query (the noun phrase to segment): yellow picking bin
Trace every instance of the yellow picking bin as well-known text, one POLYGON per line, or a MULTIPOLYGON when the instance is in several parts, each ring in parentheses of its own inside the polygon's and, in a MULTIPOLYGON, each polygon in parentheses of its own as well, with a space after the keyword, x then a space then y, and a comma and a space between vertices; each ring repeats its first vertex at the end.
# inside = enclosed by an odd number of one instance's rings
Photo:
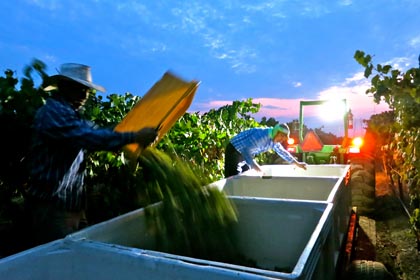
MULTIPOLYGON (((153 144, 156 145, 162 139, 165 134, 182 115, 184 114, 191 104, 200 82, 194 80, 190 81, 186 81, 178 77, 170 72, 166 72, 160 80, 154 84, 151 88, 115 128, 115 131, 121 132, 136 131, 146 127, 155 127, 158 131, 158 136, 157 141, 153 144)), ((130 155, 135 157, 141 153, 142 149, 138 144, 130 144, 125 147, 125 151, 130 155)))

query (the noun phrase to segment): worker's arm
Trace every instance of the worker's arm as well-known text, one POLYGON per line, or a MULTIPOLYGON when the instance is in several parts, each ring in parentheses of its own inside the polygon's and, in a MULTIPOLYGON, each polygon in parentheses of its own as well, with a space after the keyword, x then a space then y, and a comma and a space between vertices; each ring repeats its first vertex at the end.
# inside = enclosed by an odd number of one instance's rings
POLYGON ((276 143, 273 148, 276 153, 282 158, 291 164, 293 164, 300 168, 305 169, 306 171, 307 165, 306 163, 297 161, 296 158, 291 155, 280 143, 276 143))
POLYGON ((301 162, 295 161, 294 164, 300 168, 304 169, 305 171, 307 168, 307 164, 305 162, 301 162))

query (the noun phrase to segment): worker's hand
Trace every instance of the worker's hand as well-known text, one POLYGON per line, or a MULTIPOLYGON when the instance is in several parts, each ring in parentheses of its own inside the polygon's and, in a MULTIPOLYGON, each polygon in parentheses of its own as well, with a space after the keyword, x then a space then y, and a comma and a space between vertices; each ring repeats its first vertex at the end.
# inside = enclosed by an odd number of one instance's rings
POLYGON ((157 139, 158 135, 157 130, 154 128, 150 127, 146 127, 138 131, 136 137, 136 142, 144 148, 145 148, 151 144, 157 139))
POLYGON ((297 162, 294 164, 300 168, 304 169, 305 171, 307 168, 307 164, 304 162, 297 162))
POLYGON ((258 164, 255 163, 252 168, 258 172, 263 172, 261 168, 258 164))

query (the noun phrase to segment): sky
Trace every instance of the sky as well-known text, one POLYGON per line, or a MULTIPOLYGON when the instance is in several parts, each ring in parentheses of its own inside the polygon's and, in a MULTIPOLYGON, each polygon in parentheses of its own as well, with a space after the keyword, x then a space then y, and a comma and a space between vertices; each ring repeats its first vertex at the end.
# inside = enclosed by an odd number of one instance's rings
MULTIPOLYGON (((81 1, 63 0, 15 0, 0 2, 0 71, 14 70, 18 78, 23 76, 22 70, 34 59, 39 59, 47 65, 49 74, 56 74, 61 63, 74 62, 91 66, 93 81, 107 89, 106 95, 114 93, 122 94, 129 92, 142 97, 168 70, 187 80, 199 80, 200 84, 189 111, 202 112, 249 98, 262 105, 259 113, 254 116, 258 121, 261 117, 274 118, 280 122, 288 122, 299 117, 299 101, 325 100, 333 98, 345 99, 354 116, 354 128, 350 136, 363 133, 362 120, 387 110, 387 104, 375 104, 370 96, 365 94, 371 82, 363 76, 363 68, 354 59, 355 51, 360 50, 373 56, 374 63, 389 64, 396 68, 403 69, 418 67, 420 50, 420 1, 413 0, 210 0, 170 1, 148 0, 85 0, 81 1)), ((320 119, 319 114, 336 115, 329 108, 320 110, 307 110, 304 115, 306 124, 311 128, 324 127, 325 131, 340 133, 341 122, 320 119)))

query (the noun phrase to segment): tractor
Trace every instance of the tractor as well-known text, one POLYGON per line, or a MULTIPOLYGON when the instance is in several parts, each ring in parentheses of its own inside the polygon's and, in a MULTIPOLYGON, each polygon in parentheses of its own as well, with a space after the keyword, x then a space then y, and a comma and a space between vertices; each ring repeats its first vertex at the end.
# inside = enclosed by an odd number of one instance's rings
POLYGON ((287 150, 301 161, 303 161, 309 164, 343 164, 348 163, 353 156, 360 153, 360 148, 363 143, 363 139, 359 137, 353 139, 349 138, 348 131, 349 129, 353 129, 353 115, 350 110, 347 110, 347 102, 345 98, 339 101, 344 105, 345 111, 343 115, 343 119, 344 135, 341 143, 331 144, 324 144, 320 138, 314 130, 308 130, 304 136, 304 107, 309 106, 324 105, 332 102, 327 100, 305 101, 301 101, 300 106, 299 121, 294 123, 294 127, 293 131, 297 131, 298 133, 292 133, 287 145, 287 150))

